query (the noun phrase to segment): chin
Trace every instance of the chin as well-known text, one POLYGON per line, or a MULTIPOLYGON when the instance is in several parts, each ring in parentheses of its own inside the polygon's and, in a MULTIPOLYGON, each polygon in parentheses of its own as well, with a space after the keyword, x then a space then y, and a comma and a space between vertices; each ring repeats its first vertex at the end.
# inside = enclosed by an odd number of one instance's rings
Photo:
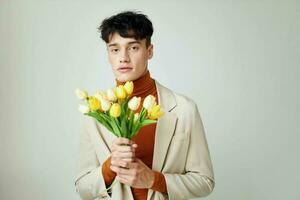
POLYGON ((132 81, 133 81, 139 78, 140 76, 142 76, 137 73, 133 71, 132 71, 128 73, 118 73, 118 72, 115 74, 117 79, 121 82, 132 81))
POLYGON ((129 75, 121 75, 116 78, 121 82, 123 82, 132 81, 132 77, 129 75))

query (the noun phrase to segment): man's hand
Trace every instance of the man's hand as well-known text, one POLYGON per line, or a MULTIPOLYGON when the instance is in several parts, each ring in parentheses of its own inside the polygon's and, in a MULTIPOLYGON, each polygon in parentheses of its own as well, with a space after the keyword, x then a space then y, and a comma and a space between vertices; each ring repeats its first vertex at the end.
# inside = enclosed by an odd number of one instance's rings
POLYGON ((123 183, 128 185, 134 188, 151 188, 154 182, 154 172, 138 158, 135 158, 134 162, 130 162, 128 170, 127 168, 118 167, 114 165, 111 165, 111 169, 115 172, 117 173, 116 179, 123 183))
POLYGON ((133 162, 135 155, 135 149, 137 148, 137 144, 130 140, 129 139, 120 137, 120 138, 115 139, 113 142, 111 150, 112 150, 111 157, 111 165, 118 167, 128 168, 128 167, 132 161, 133 162))

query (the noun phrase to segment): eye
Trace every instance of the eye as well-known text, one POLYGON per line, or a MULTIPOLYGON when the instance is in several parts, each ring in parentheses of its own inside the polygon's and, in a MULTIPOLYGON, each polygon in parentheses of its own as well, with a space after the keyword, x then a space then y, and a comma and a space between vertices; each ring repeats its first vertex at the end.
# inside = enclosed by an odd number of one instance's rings
POLYGON ((111 49, 111 52, 115 53, 118 52, 118 49, 111 49))
POLYGON ((137 46, 132 46, 131 49, 136 51, 137 50, 140 48, 137 46))

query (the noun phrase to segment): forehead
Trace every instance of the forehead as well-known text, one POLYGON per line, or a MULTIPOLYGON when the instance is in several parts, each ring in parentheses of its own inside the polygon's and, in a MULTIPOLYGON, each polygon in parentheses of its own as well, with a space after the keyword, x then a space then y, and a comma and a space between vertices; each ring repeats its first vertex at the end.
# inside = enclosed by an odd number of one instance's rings
POLYGON ((114 33, 114 34, 110 36, 109 41, 107 44, 108 47, 115 46, 124 46, 134 44, 139 44, 143 45, 145 43, 146 39, 141 40, 137 40, 134 38, 125 38, 121 36, 117 33, 114 33))

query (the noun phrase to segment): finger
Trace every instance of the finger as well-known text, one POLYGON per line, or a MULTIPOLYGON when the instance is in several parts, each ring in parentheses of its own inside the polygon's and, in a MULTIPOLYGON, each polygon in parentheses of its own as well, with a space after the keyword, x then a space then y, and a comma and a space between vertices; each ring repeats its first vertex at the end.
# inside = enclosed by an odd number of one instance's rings
POLYGON ((132 156, 126 157, 118 157, 120 156, 115 153, 113 153, 117 155, 115 155, 111 154, 111 161, 117 161, 121 160, 125 162, 130 163, 135 162, 135 158, 134 153, 132 156))
POLYGON ((110 169, 119 175, 122 174, 123 175, 127 175, 132 174, 131 170, 129 169, 124 168, 111 165, 110 168, 110 169))
POLYGON ((112 162, 111 160, 111 165, 125 168, 129 169, 130 165, 130 163, 126 162, 123 160, 116 160, 118 161, 113 160, 112 162))
POLYGON ((130 165, 133 165, 139 167, 150 168, 140 159, 136 158, 135 161, 130 165))
POLYGON ((128 182, 129 182, 133 179, 134 179, 133 175, 132 175, 118 174, 117 176, 122 179, 128 182))
POLYGON ((117 171, 118 167, 116 166, 110 165, 110 169, 114 172, 117 173, 117 171))
POLYGON ((144 162, 139 159, 140 158, 135 158, 134 162, 135 161, 137 163, 142 163, 144 162))
POLYGON ((117 148, 116 150, 124 152, 131 152, 135 151, 135 148, 133 148, 130 146, 118 146, 118 150, 117 148))
POLYGON ((134 142, 128 139, 123 137, 120 137, 115 140, 115 144, 120 145, 130 145, 134 144, 134 142))
POLYGON ((110 169, 116 173, 118 174, 122 173, 120 172, 124 173, 124 170, 127 170, 122 168, 121 167, 112 165, 110 165, 110 169))
POLYGON ((130 162, 134 162, 135 160, 135 158, 133 157, 131 158, 122 158, 122 160, 129 163, 130 162))
POLYGON ((117 175, 116 177, 116 181, 117 180, 124 184, 130 185, 129 182, 129 180, 120 176, 117 175))
POLYGON ((135 169, 127 168, 119 167, 118 172, 117 174, 121 176, 126 176, 131 177, 135 175, 136 175, 136 171, 135 169))
POLYGON ((113 145, 111 149, 112 152, 116 151, 127 152, 131 151, 133 150, 131 149, 136 150, 134 149, 129 146, 114 145, 113 145))
POLYGON ((120 152, 112 152, 112 153, 111 155, 114 160, 117 159, 131 159, 135 157, 135 153, 133 152, 124 152, 126 153, 120 152))

